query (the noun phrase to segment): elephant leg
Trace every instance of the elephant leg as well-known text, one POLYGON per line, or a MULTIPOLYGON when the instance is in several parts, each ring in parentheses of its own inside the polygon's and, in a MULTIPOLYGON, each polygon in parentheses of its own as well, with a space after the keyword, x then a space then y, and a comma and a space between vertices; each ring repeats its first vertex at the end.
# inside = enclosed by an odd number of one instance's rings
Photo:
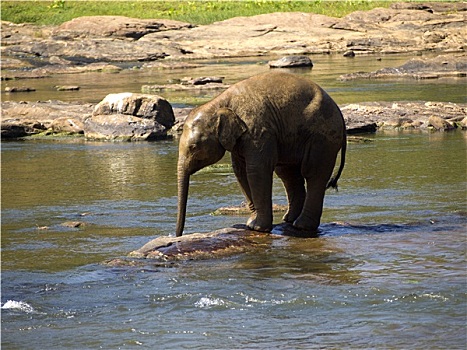
POLYGON ((256 162, 253 164, 247 164, 246 170, 251 192, 251 198, 256 212, 251 216, 247 222, 247 226, 252 229, 257 231, 268 232, 272 230, 272 223, 273 219, 272 210, 272 200, 273 166, 269 167, 266 162, 256 162))
POLYGON ((305 182, 301 172, 300 166, 277 166, 275 170, 276 173, 283 183, 287 194, 288 202, 288 210, 283 218, 283 221, 293 223, 297 219, 302 211, 305 200, 306 195, 305 186, 305 182))
POLYGON ((252 216, 256 217, 256 210, 252 200, 250 186, 248 182, 246 170, 245 161, 239 157, 231 153, 231 157, 233 170, 242 191, 246 199, 246 203, 252 214, 252 216))
POLYGON ((315 231, 319 228, 323 207, 323 202, 327 184, 332 174, 335 164, 338 151, 335 145, 324 141, 314 144, 315 147, 310 147, 308 155, 304 159, 302 166, 302 173, 306 180, 306 188, 307 192, 303 209, 300 215, 292 225, 302 230, 315 231))
POLYGON ((307 178, 307 192, 305 201, 303 209, 301 213, 297 219, 293 222, 293 226, 299 229, 309 231, 317 231, 320 224, 320 222, 326 186, 326 184, 319 183, 312 178, 307 178))

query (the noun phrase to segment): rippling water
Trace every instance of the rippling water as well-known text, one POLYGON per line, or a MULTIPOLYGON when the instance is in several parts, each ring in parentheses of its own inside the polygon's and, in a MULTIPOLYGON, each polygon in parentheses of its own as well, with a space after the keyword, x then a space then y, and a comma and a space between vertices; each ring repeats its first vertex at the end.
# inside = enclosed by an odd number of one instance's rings
MULTIPOLYGON (((124 255, 156 236, 172 234, 175 226, 176 193, 175 182, 176 141, 138 144, 35 142, 11 142, 2 144, 2 343, 5 348, 158 348, 323 348, 464 348, 466 315, 465 232, 465 137, 460 133, 377 135, 371 143, 350 145, 348 164, 338 192, 329 192, 326 199, 321 236, 317 239, 267 238, 252 252, 217 260, 191 261, 165 265, 150 264, 141 268, 110 268, 99 264, 104 260, 124 255), (67 221, 85 222, 82 228, 70 228, 60 225, 67 221)), ((206 231, 243 222, 245 217, 226 217, 209 215, 220 206, 242 202, 233 174, 206 173, 194 176, 189 206, 188 232, 206 231)), ((286 202, 280 183, 275 183, 275 203, 286 202)))
MULTIPOLYGON (((111 143, 56 141, 2 142, 2 173, 2 293, 1 297, 2 347, 6 349, 111 349, 124 348, 303 349, 316 348, 465 349, 466 343, 466 203, 466 137, 464 132, 436 133, 381 133, 369 137, 373 142, 349 145, 348 160, 337 192, 328 191, 325 203, 321 236, 314 239, 265 236, 252 251, 227 258, 162 264, 150 263, 142 267, 110 267, 100 264, 105 260, 123 256, 157 236, 173 234, 176 220, 176 140, 153 143, 111 143), (67 227, 64 222, 82 222, 80 227, 67 227)), ((218 207, 239 204, 243 200, 233 175, 228 172, 205 172, 192 177, 186 233, 209 231, 245 222, 246 218, 210 215, 218 207)), ((285 195, 277 178, 274 187, 274 203, 285 204, 285 195)), ((382 83, 377 89, 387 89, 382 83)))

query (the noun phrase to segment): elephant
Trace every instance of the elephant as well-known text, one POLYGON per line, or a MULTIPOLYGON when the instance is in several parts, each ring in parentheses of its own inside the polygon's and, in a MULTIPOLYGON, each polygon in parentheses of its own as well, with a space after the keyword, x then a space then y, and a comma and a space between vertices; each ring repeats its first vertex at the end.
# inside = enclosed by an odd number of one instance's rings
POLYGON ((232 168, 252 214, 246 223, 249 229, 269 233, 273 227, 272 199, 273 175, 274 171, 282 181, 287 195, 288 209, 283 218, 285 222, 291 223, 297 230, 317 232, 322 215, 324 195, 327 188, 337 188, 337 182, 344 168, 347 141, 345 123, 339 107, 323 89, 308 79, 293 73, 277 72, 266 72, 236 83, 207 103, 192 110, 186 119, 179 142, 179 154, 177 167, 178 183, 178 211, 176 236, 181 236, 184 231, 190 176, 203 168, 219 161, 228 150, 231 154, 232 168), (337 173, 332 177, 339 151, 342 155, 337 173))

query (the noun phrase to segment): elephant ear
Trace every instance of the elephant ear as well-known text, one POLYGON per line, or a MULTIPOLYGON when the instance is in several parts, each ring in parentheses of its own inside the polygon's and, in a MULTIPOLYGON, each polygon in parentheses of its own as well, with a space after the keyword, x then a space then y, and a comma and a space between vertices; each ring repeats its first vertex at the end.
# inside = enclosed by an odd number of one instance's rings
POLYGON ((247 127, 245 123, 238 116, 238 115, 228 108, 220 108, 216 113, 219 119, 219 127, 218 132, 219 140, 222 146, 228 151, 232 151, 235 145, 237 140, 241 135, 247 131, 247 127))

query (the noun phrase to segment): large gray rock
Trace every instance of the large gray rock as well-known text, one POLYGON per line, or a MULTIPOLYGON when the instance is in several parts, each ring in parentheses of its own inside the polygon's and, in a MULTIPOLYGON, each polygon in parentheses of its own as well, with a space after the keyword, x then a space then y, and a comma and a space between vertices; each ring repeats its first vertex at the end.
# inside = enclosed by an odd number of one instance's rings
POLYGON ((166 138, 167 134, 167 129, 153 120, 135 117, 130 115, 120 114, 114 114, 110 115, 96 115, 85 120, 84 125, 84 132, 87 139, 97 140, 118 141, 151 141, 166 138))
POLYGON ((175 117, 170 103, 162 97, 155 95, 127 93, 121 93, 117 94, 109 94, 100 102, 95 107, 92 116, 84 121, 84 131, 85 137, 90 139, 111 140, 134 141, 155 140, 167 137, 167 131, 175 124, 175 117))

